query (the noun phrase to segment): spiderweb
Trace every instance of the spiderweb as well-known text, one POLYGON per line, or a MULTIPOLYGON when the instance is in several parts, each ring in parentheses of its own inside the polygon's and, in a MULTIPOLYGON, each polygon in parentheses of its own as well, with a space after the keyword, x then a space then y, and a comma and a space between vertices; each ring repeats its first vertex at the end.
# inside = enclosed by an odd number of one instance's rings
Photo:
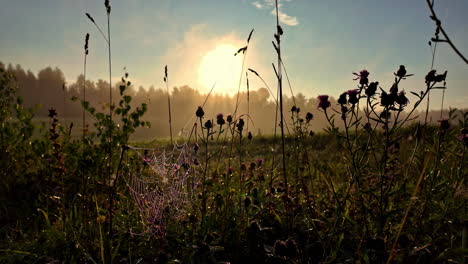
POLYGON ((146 231, 158 235, 166 235, 166 224, 172 220, 180 220, 187 216, 186 208, 194 196, 195 191, 199 183, 197 172, 200 165, 195 157, 196 151, 186 142, 181 145, 174 145, 173 150, 167 150, 163 148, 158 149, 140 148, 129 146, 129 149, 137 154, 137 156, 143 165, 135 168, 129 175, 127 179, 127 185, 140 213, 143 222, 146 227, 146 231))

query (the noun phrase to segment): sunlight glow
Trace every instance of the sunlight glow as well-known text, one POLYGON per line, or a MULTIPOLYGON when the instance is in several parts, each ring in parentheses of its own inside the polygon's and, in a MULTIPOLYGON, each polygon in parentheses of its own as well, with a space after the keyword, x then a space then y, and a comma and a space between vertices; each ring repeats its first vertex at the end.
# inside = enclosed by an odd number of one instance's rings
POLYGON ((238 48, 231 44, 219 44, 212 50, 206 53, 201 60, 198 70, 198 81, 203 87, 209 91, 216 82, 216 86, 213 92, 219 93, 234 94, 236 93, 240 76, 242 64, 242 54, 234 55, 238 48))

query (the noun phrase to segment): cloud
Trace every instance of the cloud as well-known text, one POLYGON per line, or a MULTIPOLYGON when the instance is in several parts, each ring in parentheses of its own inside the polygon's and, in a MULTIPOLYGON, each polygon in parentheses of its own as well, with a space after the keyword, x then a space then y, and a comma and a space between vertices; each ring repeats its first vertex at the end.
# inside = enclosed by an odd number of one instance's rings
MULTIPOLYGON (((283 4, 281 0, 278 0, 278 13, 279 21, 284 24, 290 26, 295 26, 299 25, 299 21, 298 21, 297 17, 286 14, 282 9, 283 4)), ((276 1, 274 0, 259 0, 261 1, 256 1, 252 2, 252 5, 258 9, 271 9, 271 14, 275 16, 276 16, 276 1)), ((283 0, 283 2, 291 2, 294 0, 283 0)))
MULTIPOLYGON (((297 17, 292 17, 281 11, 280 6, 279 7, 278 13, 279 21, 282 23, 289 26, 297 26, 299 23, 297 17)), ((271 13, 271 14, 276 16, 276 11, 274 8, 271 13)))
POLYGON ((259 9, 263 9, 264 8, 264 4, 263 6, 259 1, 256 1, 251 4, 253 5, 257 8, 259 9))

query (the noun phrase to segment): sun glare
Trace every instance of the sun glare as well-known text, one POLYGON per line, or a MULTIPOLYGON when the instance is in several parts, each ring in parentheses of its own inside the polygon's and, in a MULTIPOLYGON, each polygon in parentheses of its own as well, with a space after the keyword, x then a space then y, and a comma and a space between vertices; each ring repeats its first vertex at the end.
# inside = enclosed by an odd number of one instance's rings
POLYGON ((233 56, 237 50, 237 49, 233 44, 219 44, 212 50, 206 53, 201 60, 198 70, 198 81, 208 92, 216 82, 215 92, 221 93, 234 94, 237 90, 242 64, 242 55, 233 56))

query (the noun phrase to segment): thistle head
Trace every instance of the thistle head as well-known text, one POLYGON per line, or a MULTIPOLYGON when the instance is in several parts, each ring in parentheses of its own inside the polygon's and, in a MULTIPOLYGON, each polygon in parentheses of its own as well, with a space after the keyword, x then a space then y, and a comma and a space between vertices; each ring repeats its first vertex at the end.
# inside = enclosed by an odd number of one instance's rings
POLYGON ((319 102, 318 107, 324 109, 322 110, 326 110, 329 106, 330 107, 331 104, 328 99, 330 97, 327 95, 321 95, 316 98, 320 101, 319 102))

